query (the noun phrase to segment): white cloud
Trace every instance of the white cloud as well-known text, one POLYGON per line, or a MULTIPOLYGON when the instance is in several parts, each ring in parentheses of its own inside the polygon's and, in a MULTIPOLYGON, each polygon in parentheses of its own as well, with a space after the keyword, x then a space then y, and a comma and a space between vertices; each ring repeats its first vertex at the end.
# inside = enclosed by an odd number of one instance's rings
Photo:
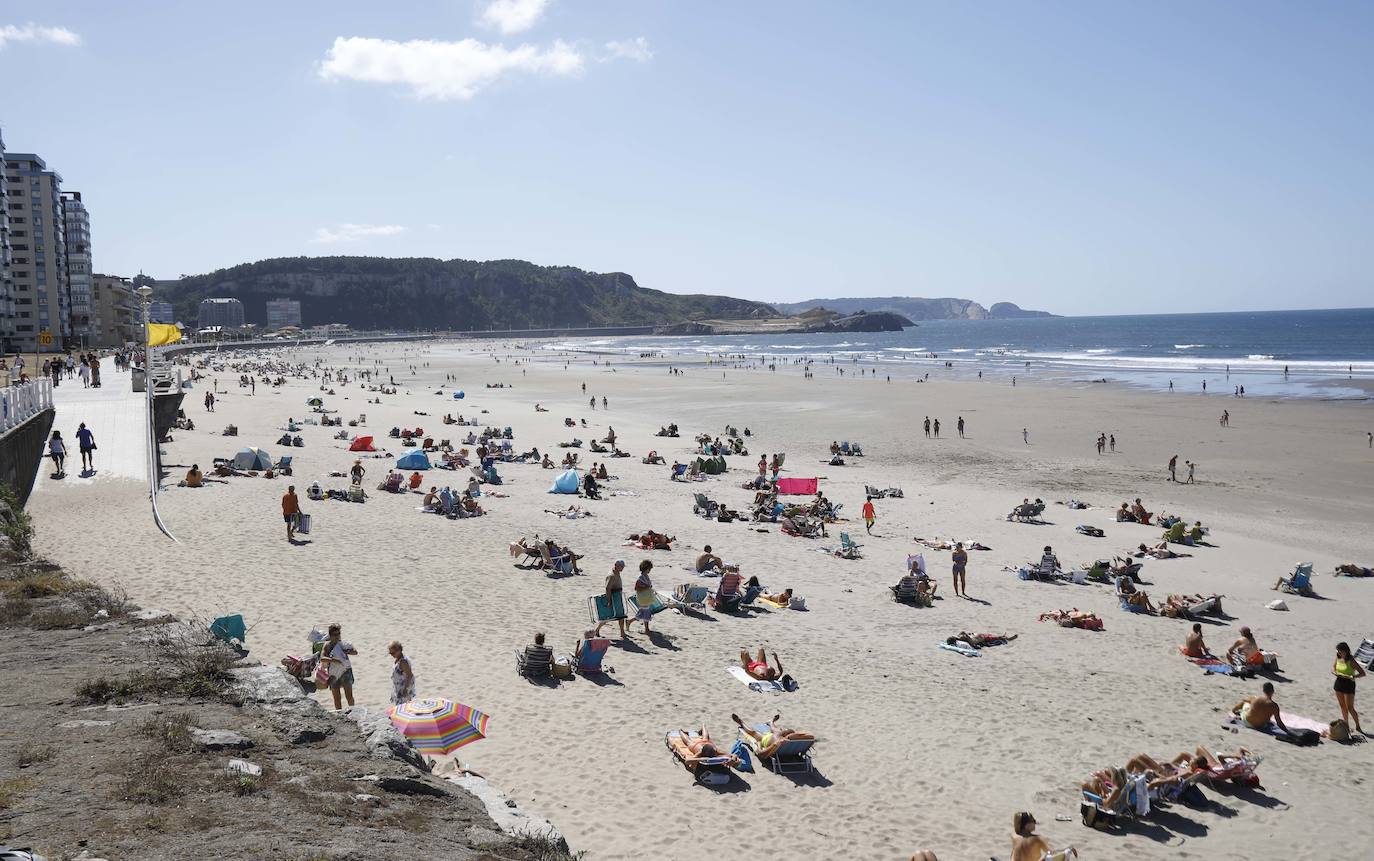
POLYGON ((637 37, 631 40, 615 40, 605 43, 607 54, 602 58, 602 62, 617 59, 626 59, 641 62, 646 62, 652 59, 654 55, 646 38, 642 37, 637 37))
POLYGON ((364 238, 392 236, 405 232, 407 228, 400 225, 382 225, 345 223, 332 227, 321 227, 317 228, 311 242, 325 244, 351 242, 364 238))
POLYGON ((319 68, 319 75, 326 80, 340 79, 377 83, 407 84, 418 98, 442 100, 455 99, 468 100, 503 76, 515 72, 566 76, 579 74, 584 66, 584 58, 572 45, 558 40, 545 49, 524 44, 512 49, 467 38, 456 42, 417 40, 404 42, 364 37, 338 37, 319 68))
POLYGON ((12 42, 39 42, 71 47, 80 46, 82 39, 77 33, 62 27, 43 26, 32 23, 21 25, 0 25, 0 50, 12 42))
POLYGON ((542 17, 550 0, 491 0, 482 11, 478 20, 482 25, 506 35, 523 32, 533 27, 542 17))

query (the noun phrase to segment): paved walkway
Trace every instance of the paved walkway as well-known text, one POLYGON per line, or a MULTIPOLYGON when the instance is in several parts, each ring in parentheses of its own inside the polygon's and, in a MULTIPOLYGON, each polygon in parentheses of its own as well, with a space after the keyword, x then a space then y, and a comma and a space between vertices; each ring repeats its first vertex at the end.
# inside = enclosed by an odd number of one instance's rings
MULTIPOLYGON (((78 484, 113 478, 146 481, 147 470, 145 394, 131 392, 130 371, 115 372, 107 360, 102 365, 102 387, 83 389, 79 377, 64 380, 53 392, 55 415, 53 429, 60 431, 69 451, 66 465, 67 473, 62 483, 78 484), (77 447, 76 432, 83 421, 92 432, 97 446, 95 454, 95 471, 88 475, 81 474, 81 460, 77 447)), ((49 459, 38 471, 33 493, 38 494, 57 482, 51 476, 53 471, 49 459)))

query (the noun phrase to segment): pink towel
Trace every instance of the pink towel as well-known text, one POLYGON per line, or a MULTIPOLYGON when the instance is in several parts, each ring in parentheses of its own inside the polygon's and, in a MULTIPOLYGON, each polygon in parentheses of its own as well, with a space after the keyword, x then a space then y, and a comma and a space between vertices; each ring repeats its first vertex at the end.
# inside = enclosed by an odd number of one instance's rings
POLYGON ((780 478, 777 482, 778 493, 785 495, 814 495, 818 488, 818 478, 780 478))

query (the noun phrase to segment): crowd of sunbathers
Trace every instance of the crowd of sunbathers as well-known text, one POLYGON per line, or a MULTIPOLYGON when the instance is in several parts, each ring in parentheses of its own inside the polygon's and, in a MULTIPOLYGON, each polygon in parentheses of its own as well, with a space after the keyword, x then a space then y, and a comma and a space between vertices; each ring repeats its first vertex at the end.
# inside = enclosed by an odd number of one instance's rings
POLYGON ((1260 760, 1242 746, 1236 753, 1214 752, 1200 745, 1190 751, 1183 751, 1168 759, 1157 759, 1146 753, 1138 753, 1121 766, 1110 767, 1093 773, 1082 785, 1084 800, 1082 810, 1084 823, 1090 826, 1114 824, 1118 816, 1146 816, 1153 805, 1176 801, 1191 806, 1203 806, 1207 800, 1197 785, 1201 781, 1217 782, 1228 781, 1257 783, 1256 769, 1260 760))
POLYGON ((517 566, 527 561, 530 570, 543 570, 565 574, 582 574, 577 562, 584 557, 574 552, 567 546, 557 544, 553 539, 542 539, 536 534, 531 541, 522 537, 508 545, 509 554, 517 560, 517 566))

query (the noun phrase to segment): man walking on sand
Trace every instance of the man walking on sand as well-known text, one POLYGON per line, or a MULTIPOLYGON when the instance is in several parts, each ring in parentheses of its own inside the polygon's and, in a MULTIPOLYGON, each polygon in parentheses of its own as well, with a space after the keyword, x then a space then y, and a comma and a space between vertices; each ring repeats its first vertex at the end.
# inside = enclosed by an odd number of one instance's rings
POLYGON ((1177 481, 1176 477, 1177 455, 1173 455, 1170 459, 1168 463, 1167 469, 1169 473, 1169 481, 1177 481))
POLYGON ((286 526, 288 542, 294 541, 296 523, 300 513, 299 502, 294 485, 291 485, 281 499, 283 516, 286 526))
POLYGON ((957 420, 957 431, 960 438, 965 438, 965 422, 962 416, 959 416, 957 420))
POLYGON ((868 496, 862 510, 863 517, 865 521, 867 534, 872 535, 871 530, 876 518, 875 509, 871 496, 868 496))
POLYGON ((1194 475, 1196 464, 1191 461, 1184 461, 1188 468, 1188 475, 1185 483, 1190 484, 1194 484, 1194 475))
POLYGON ((1028 436, 1028 429, 1023 427, 1022 433, 1023 437, 1023 443, 1029 445, 1028 436))
POLYGON ((213 393, 207 391, 204 399, 205 409, 209 412, 214 412, 215 397, 213 393))

